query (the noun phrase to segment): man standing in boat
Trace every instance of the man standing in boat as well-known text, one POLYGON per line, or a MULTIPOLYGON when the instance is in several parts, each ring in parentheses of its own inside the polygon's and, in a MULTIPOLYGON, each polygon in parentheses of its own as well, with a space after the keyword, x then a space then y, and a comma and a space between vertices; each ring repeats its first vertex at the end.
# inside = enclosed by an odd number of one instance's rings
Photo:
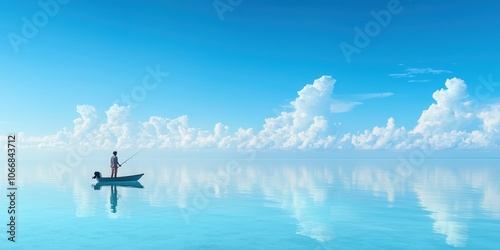
POLYGON ((111 178, 116 178, 117 176, 117 170, 119 166, 121 166, 118 162, 117 151, 113 151, 113 156, 111 158, 110 162, 110 166, 112 171, 111 172, 111 178))

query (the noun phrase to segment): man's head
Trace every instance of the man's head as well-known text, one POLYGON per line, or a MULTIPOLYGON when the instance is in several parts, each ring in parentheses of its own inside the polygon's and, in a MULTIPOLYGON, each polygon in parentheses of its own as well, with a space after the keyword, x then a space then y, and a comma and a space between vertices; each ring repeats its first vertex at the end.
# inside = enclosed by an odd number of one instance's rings
POLYGON ((113 155, 117 155, 117 151, 113 151, 113 155))

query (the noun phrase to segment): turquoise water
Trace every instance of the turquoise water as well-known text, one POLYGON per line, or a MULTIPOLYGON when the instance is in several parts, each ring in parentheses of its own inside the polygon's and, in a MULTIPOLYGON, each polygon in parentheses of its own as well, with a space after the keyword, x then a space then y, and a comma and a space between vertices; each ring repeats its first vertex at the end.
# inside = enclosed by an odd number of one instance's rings
MULTIPOLYGON (((52 161, 25 160, 19 170, 18 182, 16 243, 7 242, 7 196, 0 200, 3 228, 0 240, 0 249, 251 249, 498 249, 498 233, 500 229, 500 161, 478 160, 427 160, 418 166, 401 167, 398 160, 186 160, 157 159, 139 163, 130 163, 119 170, 119 175, 146 173, 139 182, 144 188, 113 186, 94 187, 95 181, 91 179, 96 169, 109 177, 109 169, 96 162, 85 162, 63 169, 52 161)), ((0 185, 6 188, 5 174, 0 185)))

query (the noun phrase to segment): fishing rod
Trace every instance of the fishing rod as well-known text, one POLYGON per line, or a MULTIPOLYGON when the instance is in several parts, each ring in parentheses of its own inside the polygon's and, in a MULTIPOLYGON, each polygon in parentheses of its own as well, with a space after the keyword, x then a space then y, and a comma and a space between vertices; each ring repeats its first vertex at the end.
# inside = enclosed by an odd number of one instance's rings
POLYGON ((121 166, 121 165, 125 164, 125 163, 136 155, 143 151, 145 149, 143 149, 139 151, 130 157, 120 164, 120 168, 121 166))

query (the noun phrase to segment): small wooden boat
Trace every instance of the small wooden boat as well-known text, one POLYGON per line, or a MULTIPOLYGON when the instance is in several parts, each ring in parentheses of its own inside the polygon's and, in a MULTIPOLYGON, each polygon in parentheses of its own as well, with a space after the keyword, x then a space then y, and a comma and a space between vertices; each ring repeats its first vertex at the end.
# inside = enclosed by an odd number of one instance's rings
POLYGON ((145 174, 136 174, 138 175, 123 176, 114 178, 108 177, 104 177, 96 178, 98 182, 120 182, 133 181, 137 181, 145 174))

